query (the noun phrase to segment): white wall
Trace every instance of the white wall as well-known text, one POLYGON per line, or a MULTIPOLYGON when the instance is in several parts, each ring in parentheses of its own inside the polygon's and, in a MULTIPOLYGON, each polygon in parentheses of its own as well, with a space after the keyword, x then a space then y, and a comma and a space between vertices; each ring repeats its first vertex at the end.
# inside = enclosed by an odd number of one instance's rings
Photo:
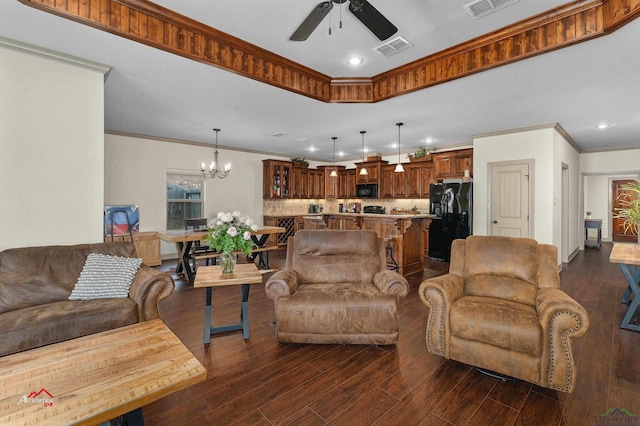
MULTIPOLYGON (((130 204, 140 206, 140 231, 166 231, 166 179, 168 171, 199 174, 201 162, 210 162, 213 156, 214 149, 210 147, 120 135, 105 134, 105 184, 104 205, 130 204)), ((249 216, 258 223, 262 225, 263 213, 262 185, 263 167, 262 159, 277 157, 238 151, 219 149, 220 161, 224 163, 230 162, 232 166, 231 174, 225 179, 206 179, 204 196, 205 216, 211 218, 221 211, 238 211, 249 216)), ((166 257, 175 253, 175 246, 162 242, 162 253, 166 257)))
MULTIPOLYGON (((559 248, 559 254, 563 254, 561 248, 563 244, 562 233, 564 232, 563 227, 562 214, 563 178, 562 173, 563 165, 567 166, 568 180, 569 187, 567 196, 568 214, 569 221, 568 228, 568 246, 565 250, 568 256, 580 249, 582 238, 583 240, 583 217, 580 205, 580 158, 579 154, 563 136, 554 129, 553 134, 554 157, 553 161, 554 165, 554 193, 553 244, 559 248)), ((569 259, 561 259, 565 261, 569 259)))
POLYGON ((13 247, 94 242, 102 241, 103 181, 103 137, 104 127, 103 96, 104 74, 109 68, 88 66, 75 61, 67 61, 59 56, 38 51, 0 39, 0 183, 0 250, 13 247))
POLYGON ((504 134, 492 135, 474 138, 474 234, 487 235, 489 227, 489 163, 520 160, 533 160, 533 168, 530 172, 533 180, 532 202, 533 206, 533 238, 541 243, 552 244, 558 247, 559 263, 562 259, 562 164, 568 165, 569 181, 569 228, 567 253, 571 253, 580 247, 582 225, 580 207, 580 160, 578 152, 569 144, 553 126, 504 134))
POLYGON ((534 159, 534 170, 531 171, 534 178, 533 211, 533 237, 541 243, 553 244, 553 212, 553 178, 554 174, 553 159, 553 128, 544 128, 507 134, 493 135, 474 139, 474 234, 481 235, 488 235, 488 229, 489 163, 505 161, 534 159))

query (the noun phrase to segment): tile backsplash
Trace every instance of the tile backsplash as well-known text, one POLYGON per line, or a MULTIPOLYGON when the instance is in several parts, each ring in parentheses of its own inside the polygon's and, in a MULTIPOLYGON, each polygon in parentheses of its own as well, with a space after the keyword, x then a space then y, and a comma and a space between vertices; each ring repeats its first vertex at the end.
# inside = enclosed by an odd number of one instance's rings
POLYGON ((382 206, 389 212, 394 208, 401 210, 407 210, 411 209, 415 206, 422 213, 429 213, 429 199, 382 199, 378 200, 370 199, 332 199, 328 200, 324 199, 306 199, 302 200, 290 199, 268 199, 263 201, 263 216, 272 216, 303 215, 309 213, 309 204, 321 204, 323 208, 323 213, 335 213, 339 212, 339 203, 345 204, 355 202, 360 202, 362 207, 371 205, 382 206))

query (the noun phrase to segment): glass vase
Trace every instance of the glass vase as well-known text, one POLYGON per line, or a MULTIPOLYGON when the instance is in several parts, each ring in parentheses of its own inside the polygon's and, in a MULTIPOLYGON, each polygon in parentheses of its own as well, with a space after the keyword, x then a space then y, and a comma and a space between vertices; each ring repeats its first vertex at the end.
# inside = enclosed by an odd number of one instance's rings
POLYGON ((234 269, 236 262, 234 254, 230 252, 224 250, 220 256, 220 264, 223 274, 232 273, 234 269))

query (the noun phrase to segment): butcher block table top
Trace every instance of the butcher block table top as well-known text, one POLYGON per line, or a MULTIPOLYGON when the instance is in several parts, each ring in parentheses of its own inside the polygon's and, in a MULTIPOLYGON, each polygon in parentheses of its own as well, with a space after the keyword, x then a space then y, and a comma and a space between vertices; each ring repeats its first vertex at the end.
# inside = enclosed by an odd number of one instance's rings
POLYGON ((99 424, 139 408, 172 393, 202 381, 206 378, 206 370, 173 333, 158 319, 90 335, 6 356, 0 357, 0 425, 38 425, 99 424))

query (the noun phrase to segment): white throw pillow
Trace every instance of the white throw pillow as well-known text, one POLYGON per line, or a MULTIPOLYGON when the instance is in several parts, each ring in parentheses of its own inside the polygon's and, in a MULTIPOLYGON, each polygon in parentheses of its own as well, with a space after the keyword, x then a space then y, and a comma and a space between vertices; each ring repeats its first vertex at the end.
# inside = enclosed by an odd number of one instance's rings
POLYGON ((86 260, 79 278, 69 298, 71 300, 86 300, 104 298, 123 298, 128 297, 129 289, 142 261, 142 258, 132 258, 106 255, 94 253, 90 253, 86 260))

